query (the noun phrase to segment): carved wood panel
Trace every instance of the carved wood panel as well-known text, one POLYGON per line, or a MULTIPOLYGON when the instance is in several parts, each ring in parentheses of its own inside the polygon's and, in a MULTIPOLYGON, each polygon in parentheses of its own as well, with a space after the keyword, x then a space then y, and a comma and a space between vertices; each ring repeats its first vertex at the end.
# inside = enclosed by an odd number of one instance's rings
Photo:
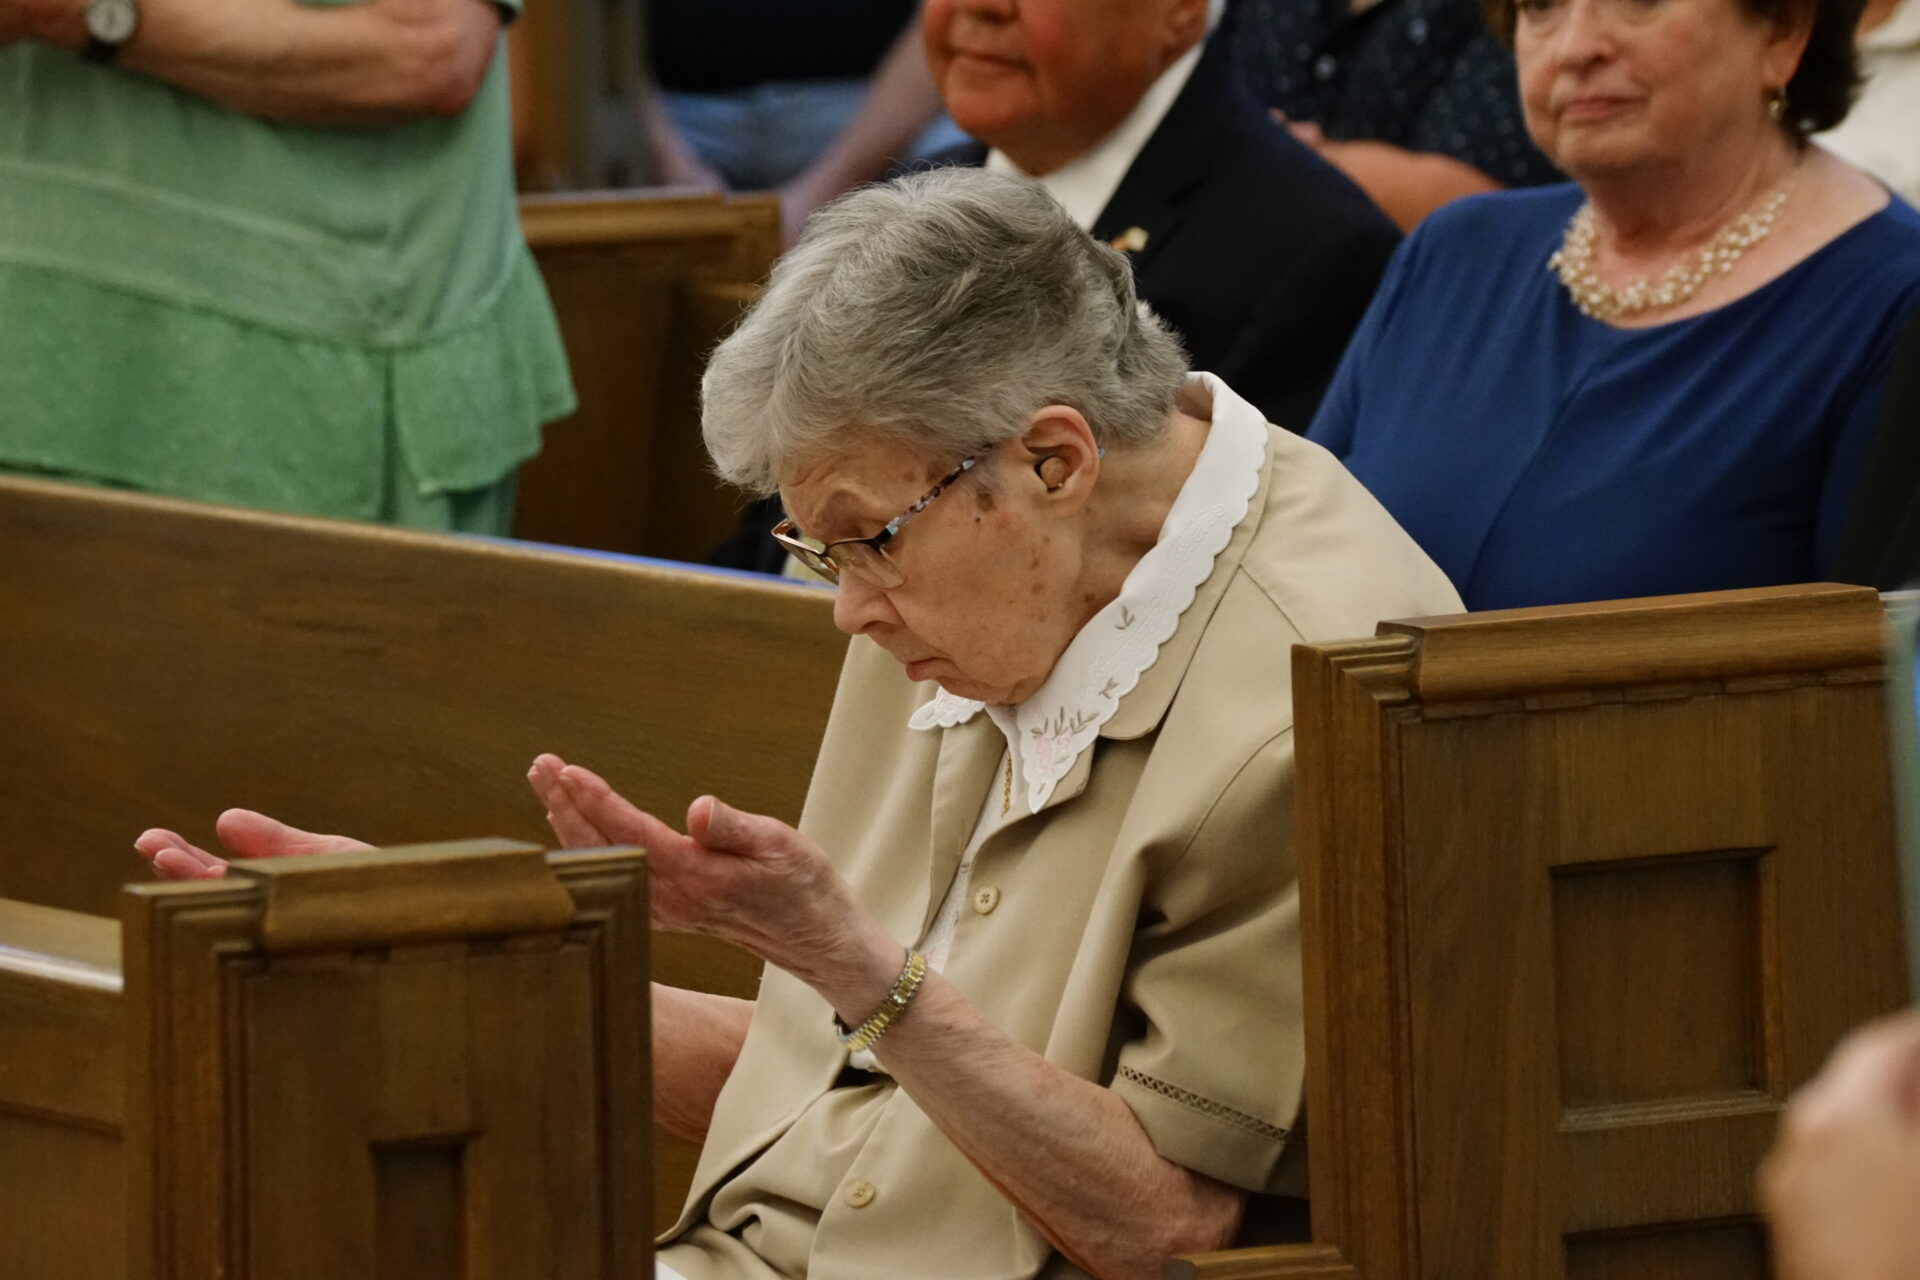
POLYGON ((257 864, 219 881, 132 889, 125 927, 130 1058, 142 1068, 129 1082, 127 1144, 132 1196, 131 1274, 141 1278, 307 1280, 346 1276, 506 1280, 530 1275, 610 1278, 644 1274, 649 1266, 647 938, 643 866, 628 852, 543 856, 533 847, 489 843, 257 864), (447 884, 447 859, 458 855, 458 883, 447 884))

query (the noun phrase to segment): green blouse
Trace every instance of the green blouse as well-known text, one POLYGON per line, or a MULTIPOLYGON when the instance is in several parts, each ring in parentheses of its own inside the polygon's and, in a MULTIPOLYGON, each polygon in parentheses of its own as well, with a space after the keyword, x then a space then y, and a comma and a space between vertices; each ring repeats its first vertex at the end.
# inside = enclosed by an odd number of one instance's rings
POLYGON ((573 394, 551 307, 518 226, 512 181, 504 53, 463 115, 383 129, 312 128, 247 117, 161 83, 29 42, 0 48, 0 467, 50 471, 140 489, 311 514, 378 520, 425 499, 497 486, 538 449, 540 425, 573 409, 573 394), (412 481, 415 493, 393 494, 393 476, 412 481))

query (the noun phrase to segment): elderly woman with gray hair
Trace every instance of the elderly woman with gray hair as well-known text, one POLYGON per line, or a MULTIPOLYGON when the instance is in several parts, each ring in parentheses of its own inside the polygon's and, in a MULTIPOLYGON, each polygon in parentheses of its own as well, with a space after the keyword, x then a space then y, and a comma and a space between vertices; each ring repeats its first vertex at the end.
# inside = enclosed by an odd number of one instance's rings
MULTIPOLYGON (((835 622, 853 638, 800 828, 700 798, 681 832, 629 805, 589 770, 543 755, 530 777, 566 845, 637 843, 650 849, 657 927, 711 934, 748 948, 769 965, 757 1001, 655 988, 657 1118, 705 1146, 688 1202, 658 1254, 662 1276, 1159 1277, 1167 1256, 1233 1241, 1249 1194, 1305 1191, 1288 1141, 1302 1098, 1301 988, 1291 831, 1290 645, 1370 633, 1379 618, 1457 609, 1450 584, 1366 493, 1320 448, 1276 429, 1216 378, 1188 373, 1177 342, 1136 300, 1126 260, 1092 240, 1036 185, 990 174, 937 171, 856 193, 818 215, 705 375, 705 437, 721 471, 749 489, 779 492, 790 515, 773 534, 836 583, 835 622)), ((237 811, 222 818, 222 836, 242 855, 315 848, 304 835, 237 811)), ((220 859, 153 831, 139 845, 164 875, 219 874, 220 859)))

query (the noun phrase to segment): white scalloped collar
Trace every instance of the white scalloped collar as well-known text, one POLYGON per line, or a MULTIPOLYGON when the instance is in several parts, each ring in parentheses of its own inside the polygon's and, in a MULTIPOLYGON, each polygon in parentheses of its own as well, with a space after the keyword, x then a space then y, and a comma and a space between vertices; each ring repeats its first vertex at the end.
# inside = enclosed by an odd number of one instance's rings
MULTIPOLYGON (((1189 374, 1185 391, 1211 402, 1212 426, 1192 470, 1165 519, 1157 542, 1131 570, 1116 598, 1090 619, 1065 649, 1041 687, 1023 703, 995 711, 992 717, 1008 735, 1010 751, 1017 740, 1029 812, 1037 813, 1155 660, 1244 516, 1259 485, 1266 460, 1268 428, 1263 415, 1211 374, 1189 374)), ((913 713, 908 727, 922 731, 967 723, 985 707, 981 702, 954 696, 942 689, 913 713)))

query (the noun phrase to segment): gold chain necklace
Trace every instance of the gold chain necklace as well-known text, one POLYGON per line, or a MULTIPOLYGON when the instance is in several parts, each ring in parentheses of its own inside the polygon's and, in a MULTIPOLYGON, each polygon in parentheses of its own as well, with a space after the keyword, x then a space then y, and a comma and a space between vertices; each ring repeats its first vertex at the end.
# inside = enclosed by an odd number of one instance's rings
POLYGON ((1013 771, 1013 760, 1011 750, 1009 748, 1004 776, 1002 816, 1006 816, 1010 812, 1012 797, 1013 771))
POLYGON ((1654 282, 1639 276, 1618 290, 1600 279, 1592 269, 1596 229, 1592 203, 1583 203, 1568 224, 1561 247, 1548 259, 1547 268, 1555 273, 1579 310, 1591 318, 1607 321, 1675 307, 1691 299, 1713 276, 1727 274, 1746 251, 1767 237, 1786 202, 1792 186, 1791 181, 1752 208, 1723 225, 1692 261, 1676 262, 1654 282))

